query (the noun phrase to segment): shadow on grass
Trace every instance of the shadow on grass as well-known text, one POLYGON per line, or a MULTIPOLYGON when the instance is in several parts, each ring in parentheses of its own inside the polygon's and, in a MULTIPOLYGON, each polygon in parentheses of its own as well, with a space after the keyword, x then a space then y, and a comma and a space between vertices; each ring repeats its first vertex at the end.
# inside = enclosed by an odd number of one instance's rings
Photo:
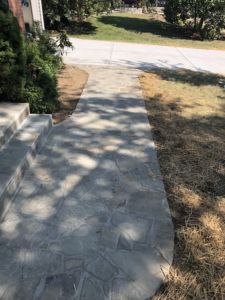
POLYGON ((85 21, 84 22, 70 21, 69 25, 66 29, 68 33, 69 34, 88 35, 93 34, 95 33, 97 28, 89 22, 85 21))
POLYGON ((155 68, 150 71, 150 73, 153 73, 160 76, 161 79, 164 80, 176 82, 185 83, 195 86, 201 86, 210 85, 219 86, 223 88, 225 85, 225 77, 222 75, 203 72, 198 72, 185 69, 175 69, 177 70, 159 68, 155 68))
POLYGON ((151 19, 147 20, 148 19, 143 19, 131 17, 111 16, 101 16, 98 20, 104 24, 111 25, 117 27, 122 28, 128 31, 132 31, 138 33, 148 33, 165 37, 173 39, 173 38, 190 39, 193 32, 190 30, 185 29, 181 27, 173 25, 163 21, 151 19))

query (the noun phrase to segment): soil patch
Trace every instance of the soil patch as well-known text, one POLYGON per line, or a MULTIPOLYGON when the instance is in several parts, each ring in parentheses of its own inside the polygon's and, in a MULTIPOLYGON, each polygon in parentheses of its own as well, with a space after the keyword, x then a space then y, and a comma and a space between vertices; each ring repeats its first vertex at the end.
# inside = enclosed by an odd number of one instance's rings
POLYGON ((59 111, 53 114, 53 121, 55 125, 63 121, 71 115, 76 108, 83 91, 88 79, 88 73, 81 69, 75 66, 66 65, 63 69, 58 76, 58 84, 59 100, 59 104, 60 108, 59 111))

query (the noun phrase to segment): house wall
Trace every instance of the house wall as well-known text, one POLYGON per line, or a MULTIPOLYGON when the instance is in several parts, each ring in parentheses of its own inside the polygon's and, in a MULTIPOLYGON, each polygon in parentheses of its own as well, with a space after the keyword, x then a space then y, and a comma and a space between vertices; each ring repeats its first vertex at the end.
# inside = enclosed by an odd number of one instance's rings
POLYGON ((24 6, 22 7, 24 19, 24 22, 29 24, 30 28, 32 28, 33 24, 33 18, 31 6, 30 0, 29 1, 29 6, 24 6))
POLYGON ((8 0, 9 9, 11 10, 13 14, 17 19, 20 27, 23 32, 25 29, 23 13, 21 2, 21 0, 8 0))
POLYGON ((44 28, 44 22, 42 6, 42 1, 40 0, 30 0, 32 12, 33 20, 35 22, 39 22, 41 26, 41 27, 44 31, 45 26, 44 28))

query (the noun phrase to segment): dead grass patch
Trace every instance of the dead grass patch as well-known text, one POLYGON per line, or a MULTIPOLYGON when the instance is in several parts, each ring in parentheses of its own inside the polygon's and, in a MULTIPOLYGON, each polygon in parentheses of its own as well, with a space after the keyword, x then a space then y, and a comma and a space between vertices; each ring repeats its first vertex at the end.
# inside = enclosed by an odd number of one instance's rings
POLYGON ((84 88, 88 79, 88 73, 83 70, 78 68, 79 67, 69 65, 65 65, 65 66, 58 76, 58 85, 59 99, 60 107, 59 111, 53 114, 53 120, 54 124, 58 124, 70 116, 76 108, 77 105, 84 88))
POLYGON ((147 110, 155 141, 157 145, 161 171, 163 175, 176 232, 174 262, 166 283, 153 299, 160 300, 204 299, 208 300, 225 299, 225 162, 225 78, 221 76, 182 70, 154 70, 143 74, 140 79, 143 90, 147 110))

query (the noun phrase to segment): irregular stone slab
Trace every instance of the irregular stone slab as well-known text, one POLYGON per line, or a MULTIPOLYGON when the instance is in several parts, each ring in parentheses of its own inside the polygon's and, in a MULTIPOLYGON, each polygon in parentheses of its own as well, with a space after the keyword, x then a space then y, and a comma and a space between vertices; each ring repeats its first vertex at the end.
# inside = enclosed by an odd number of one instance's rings
POLYGON ((38 278, 44 276, 48 276, 53 275, 59 273, 61 273, 63 269, 63 265, 62 256, 55 254, 53 254, 48 251, 38 250, 28 249, 22 250, 22 248, 19 254, 23 263, 22 262, 23 273, 23 277, 26 281, 27 280, 31 278, 38 278))
POLYGON ((111 299, 116 300, 127 300, 146 299, 142 297, 146 295, 149 297, 149 292, 144 290, 143 286, 136 285, 132 280, 121 278, 115 278, 113 281, 111 295, 111 299))
MULTIPOLYGON (((120 288, 125 296, 120 299, 122 299, 147 299, 155 293, 155 289, 159 287, 163 279, 164 281, 165 275, 163 274, 167 274, 169 270, 169 265, 161 255, 160 253, 149 247, 148 249, 140 251, 130 251, 117 249, 116 251, 107 251, 105 255, 109 259, 129 278, 133 285, 128 284, 120 288), (135 287, 135 286, 139 287, 136 292, 132 291, 135 287), (131 286, 133 287, 131 290, 131 286)), ((117 294, 114 299, 119 299, 117 294)))
POLYGON ((38 285, 34 294, 34 299, 49 300, 49 299, 68 300, 73 300, 76 295, 77 291, 78 284, 80 279, 81 272, 77 271, 69 274, 57 274, 49 276, 44 279, 42 278, 38 285))
POLYGON ((130 240, 137 242, 144 242, 146 241, 146 237, 149 229, 149 224, 148 220, 143 218, 144 217, 138 217, 134 215, 129 214, 125 213, 117 212, 113 214, 111 222, 112 222, 117 231, 120 235, 129 237, 130 240))
POLYGON ((136 212, 149 217, 154 218, 155 216, 158 218, 164 218, 169 217, 169 209, 166 198, 166 194, 161 192, 162 191, 139 191, 132 194, 131 194, 127 207, 128 211, 131 212, 135 213, 136 212))
POLYGON ((78 268, 82 268, 83 261, 82 260, 82 259, 75 258, 71 257, 67 257, 69 258, 65 259, 65 269, 66 271, 70 271, 78 268))
POLYGON ((117 269, 108 261, 104 258, 100 256, 94 261, 87 265, 86 270, 90 273, 94 275, 95 277, 100 279, 101 280, 106 281, 112 278, 113 276, 117 271, 117 269))
POLYGON ((88 278, 86 278, 83 285, 81 293, 79 299, 82 300, 90 299, 93 300, 103 300, 105 299, 102 288, 93 281, 88 278))
POLYGON ((54 127, 45 146, 32 167, 26 175, 12 207, 0 226, 0 278, 4 285, 0 291, 1 299, 20 299, 24 294, 24 299, 70 300, 144 300, 152 296, 162 283, 172 262, 173 254, 173 226, 157 159, 156 152, 141 93, 138 83, 138 72, 134 70, 94 67, 85 67, 90 74, 89 81, 76 110, 70 119, 54 127), (13 290, 8 288, 13 285, 13 290), (10 273, 11 268, 15 271, 10 273))

